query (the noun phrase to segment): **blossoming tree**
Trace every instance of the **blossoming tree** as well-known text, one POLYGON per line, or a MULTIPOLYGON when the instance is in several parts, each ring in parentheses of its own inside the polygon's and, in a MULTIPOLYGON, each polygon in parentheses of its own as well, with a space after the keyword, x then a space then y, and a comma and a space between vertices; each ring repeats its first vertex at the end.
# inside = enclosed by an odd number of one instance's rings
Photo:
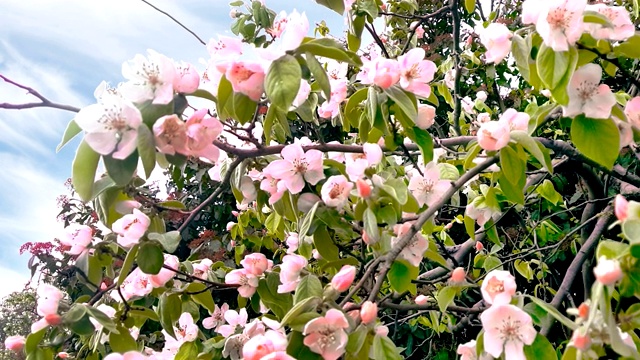
POLYGON ((26 338, 10 337, 5 346, 32 359, 75 358, 86 359, 340 359, 452 358, 457 353, 464 359, 589 359, 601 357, 637 358, 640 284, 640 186, 636 140, 640 135, 640 101, 636 71, 640 40, 632 19, 638 19, 638 2, 588 4, 586 0, 497 1, 315 0, 345 18, 346 32, 318 25, 312 35, 304 12, 274 13, 263 1, 231 2, 234 37, 218 36, 205 44, 209 59, 204 70, 151 51, 123 64, 124 81, 114 88, 102 83, 95 91, 96 103, 81 109, 53 103, 36 91, 4 77, 6 81, 30 91, 41 103, 0 105, 5 108, 48 106, 77 112, 63 136, 61 147, 78 135, 83 137, 73 162, 72 185, 84 212, 96 213, 68 226, 59 248, 71 262, 77 281, 65 289, 43 283, 38 289, 37 319, 26 338), (173 190, 169 199, 158 199, 142 180, 159 166, 170 175, 173 190), (217 243, 216 257, 203 250, 217 243), (107 172, 97 174, 100 162, 107 172))

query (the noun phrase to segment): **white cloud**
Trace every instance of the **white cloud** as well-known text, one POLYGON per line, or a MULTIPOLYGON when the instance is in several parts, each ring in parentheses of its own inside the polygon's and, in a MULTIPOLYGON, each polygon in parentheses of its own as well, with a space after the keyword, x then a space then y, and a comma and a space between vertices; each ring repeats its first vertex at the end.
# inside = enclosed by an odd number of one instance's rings
POLYGON ((2 282, 2 286, 0 288, 0 299, 1 299, 13 292, 20 291, 24 290, 26 284, 29 279, 28 275, 23 272, 19 272, 7 267, 0 266, 0 281, 2 282))

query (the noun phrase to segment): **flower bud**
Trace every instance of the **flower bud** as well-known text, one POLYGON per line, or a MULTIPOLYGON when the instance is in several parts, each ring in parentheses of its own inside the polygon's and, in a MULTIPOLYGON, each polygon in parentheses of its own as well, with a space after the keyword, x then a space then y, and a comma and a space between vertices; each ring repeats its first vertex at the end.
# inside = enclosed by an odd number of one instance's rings
POLYGON ((361 306, 360 315, 361 319, 364 324, 368 324, 374 321, 377 317, 377 313, 378 309, 377 304, 370 301, 365 301, 361 306))
POLYGON ((590 308, 588 304, 583 302, 578 308, 578 316, 584 320, 588 319, 588 316, 590 308))
POLYGON ((359 196, 365 199, 369 197, 371 195, 371 191, 372 191, 371 187, 366 181, 362 179, 358 179, 356 182, 357 191, 359 196))
POLYGON ((237 224, 234 222, 228 222, 226 226, 226 230, 228 231, 232 231, 230 230, 237 224))
POLYGON ((574 332, 574 333, 571 340, 572 345, 581 351, 586 351, 590 349, 591 345, 591 340, 588 334, 584 334, 582 333, 584 332, 579 329, 574 332))
POLYGON ((5 348, 11 350, 15 352, 21 352, 24 347, 26 341, 25 337, 17 335, 13 335, 15 336, 10 336, 6 338, 4 344, 5 344, 5 348))
POLYGON ((481 251, 484 249, 484 245, 479 241, 478 240, 475 244, 476 251, 480 252, 481 251))
POLYGON ((623 196, 618 194, 615 198, 614 203, 614 210, 615 214, 619 221, 624 221, 627 219, 628 213, 628 207, 629 203, 623 196))
POLYGON ((317 249, 313 249, 312 252, 312 257, 317 260, 321 259, 322 257, 318 250, 317 249))
POLYGON ((418 295, 415 299, 415 303, 418 305, 426 305, 428 302, 428 297, 424 295, 418 295))
POLYGON ((356 267, 349 265, 344 265, 341 269, 333 278, 331 282, 332 288, 339 292, 343 292, 349 289, 355 278, 356 272, 356 267))
POLYGON ((66 352, 60 352, 55 356, 58 358, 63 359, 67 359, 69 356, 70 355, 66 352))
POLYGON ((62 320, 59 314, 49 314, 44 317, 44 318, 47 323, 52 326, 56 326, 60 324, 62 320))
POLYGON ((452 271, 450 280, 455 283, 460 283, 464 282, 466 275, 465 269, 461 267, 457 267, 452 271))
POLYGON ((238 17, 239 13, 240 12, 236 9, 234 8, 232 9, 231 9, 229 14, 230 18, 234 19, 238 17))
POLYGON ((613 285, 617 282, 622 279, 623 274, 619 262, 616 260, 609 260, 604 257, 600 257, 598 261, 598 265, 593 269, 594 273, 597 280, 604 285, 613 285))

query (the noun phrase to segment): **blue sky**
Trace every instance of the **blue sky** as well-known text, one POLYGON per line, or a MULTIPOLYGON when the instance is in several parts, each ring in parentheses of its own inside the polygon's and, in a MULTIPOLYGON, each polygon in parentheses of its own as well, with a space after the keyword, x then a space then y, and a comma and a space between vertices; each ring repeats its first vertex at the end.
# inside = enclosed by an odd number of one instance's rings
MULTIPOLYGON (((94 103, 93 90, 103 79, 115 85, 122 80, 121 64, 137 54, 153 49, 175 59, 191 62, 203 71, 198 59, 208 57, 204 46, 165 16, 138 0, 32 0, 26 1, 0 0, 3 15, 0 27, 0 73, 15 81, 34 88, 52 101, 82 107, 94 103)), ((53 109, 38 108, 26 110, 0 110, 0 234, 0 278, 4 286, 0 288, 0 296, 14 290, 19 290, 28 278, 27 255, 19 256, 19 246, 28 241, 50 241, 60 232, 61 226, 55 219, 57 212, 56 197, 67 192, 62 183, 70 176, 71 163, 78 141, 73 142, 56 155, 55 149, 68 121, 73 118, 74 113, 53 109)), ((170 13, 207 41, 219 33, 230 35, 229 0, 150 0, 153 4, 170 13)), ((340 16, 315 4, 312 0, 266 0, 266 5, 277 11, 284 10, 290 11, 294 5, 299 12, 306 11, 313 29, 315 22, 325 19, 335 34, 339 37, 343 22, 340 16)), ((0 81, 0 102, 31 102, 37 100, 26 95, 23 91, 0 81)))

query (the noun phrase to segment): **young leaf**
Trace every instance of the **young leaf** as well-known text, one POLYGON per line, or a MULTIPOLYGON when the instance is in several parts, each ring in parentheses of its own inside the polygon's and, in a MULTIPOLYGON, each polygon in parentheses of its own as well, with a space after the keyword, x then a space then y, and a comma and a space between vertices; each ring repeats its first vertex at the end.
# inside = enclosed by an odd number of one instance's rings
POLYGON ((571 128, 571 140, 579 151, 587 157, 593 160, 608 169, 612 169, 619 153, 620 136, 618 128, 612 119, 594 119, 588 118, 583 115, 580 115, 572 121, 571 128))
POLYGON ((82 130, 77 124, 73 118, 68 124, 66 129, 65 130, 63 137, 60 143, 56 148, 56 153, 57 153, 71 140, 80 133, 82 132, 82 130))
POLYGON ((282 110, 287 111, 291 105, 297 94, 300 87, 300 83, 302 74, 300 65, 294 57, 290 55, 284 55, 273 62, 268 71, 265 80, 265 91, 272 104, 282 110))
POLYGON ((145 124, 141 124, 138 129, 137 146, 138 152, 142 161, 143 167, 145 172, 145 176, 148 178, 155 167, 156 163, 156 152, 155 145, 154 136, 150 129, 145 124))
POLYGON ((92 198, 92 193, 95 176, 100 156, 83 140, 77 150, 72 166, 72 183, 77 194, 82 200, 87 201, 92 198))
POLYGON ((137 255, 136 260, 141 271, 147 274, 155 275, 159 273, 164 263, 164 258, 163 253, 161 249, 156 243, 150 242, 144 242, 140 247, 137 255))

